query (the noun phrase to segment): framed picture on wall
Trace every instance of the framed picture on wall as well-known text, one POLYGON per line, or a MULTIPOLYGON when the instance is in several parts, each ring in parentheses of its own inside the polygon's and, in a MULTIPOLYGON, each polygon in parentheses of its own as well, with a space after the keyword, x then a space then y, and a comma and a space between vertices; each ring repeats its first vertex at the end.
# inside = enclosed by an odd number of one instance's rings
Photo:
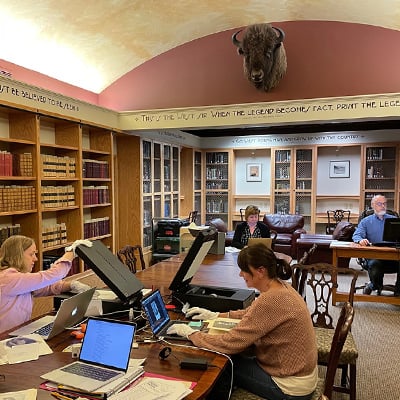
POLYGON ((262 181, 262 176, 261 163, 249 163, 247 164, 246 165, 246 181, 251 182, 262 181))
POLYGON ((350 160, 346 160, 342 161, 330 161, 330 166, 329 177, 332 178, 349 178, 350 176, 350 160))

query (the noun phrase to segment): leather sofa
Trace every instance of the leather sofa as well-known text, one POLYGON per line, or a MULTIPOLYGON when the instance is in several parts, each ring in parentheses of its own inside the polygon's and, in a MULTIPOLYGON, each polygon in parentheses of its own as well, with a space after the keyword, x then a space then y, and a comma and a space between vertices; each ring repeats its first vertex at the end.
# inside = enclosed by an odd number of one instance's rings
MULTIPOLYGON (((347 221, 340 221, 337 225, 332 235, 322 234, 313 234, 311 233, 301 234, 297 241, 297 252, 296 259, 300 260, 304 254, 306 252, 312 247, 314 243, 318 246, 308 260, 308 264, 319 263, 332 263, 332 249, 330 248, 330 244, 333 240, 352 241, 352 236, 355 230, 355 226, 351 223, 347 221)), ((350 258, 339 258, 338 267, 347 268, 349 265, 350 258)))
POLYGON ((274 251, 286 254, 290 256, 295 260, 297 256, 297 240, 301 234, 305 234, 307 230, 304 230, 304 216, 297 214, 265 214, 262 221, 268 226, 270 230, 276 232, 276 237, 274 243, 274 251))

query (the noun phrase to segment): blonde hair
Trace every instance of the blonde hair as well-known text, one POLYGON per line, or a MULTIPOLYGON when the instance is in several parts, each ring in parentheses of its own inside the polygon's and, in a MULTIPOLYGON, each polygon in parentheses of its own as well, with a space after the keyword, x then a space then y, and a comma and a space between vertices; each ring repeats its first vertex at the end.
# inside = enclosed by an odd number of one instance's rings
POLYGON ((258 207, 254 205, 250 205, 246 207, 245 212, 245 221, 251 215, 259 215, 260 213, 260 211, 258 207))
POLYGON ((13 235, 6 239, 3 243, 0 248, 0 270, 4 270, 11 267, 21 272, 26 272, 25 260, 24 256, 24 252, 29 248, 35 243, 33 239, 22 235, 13 235))

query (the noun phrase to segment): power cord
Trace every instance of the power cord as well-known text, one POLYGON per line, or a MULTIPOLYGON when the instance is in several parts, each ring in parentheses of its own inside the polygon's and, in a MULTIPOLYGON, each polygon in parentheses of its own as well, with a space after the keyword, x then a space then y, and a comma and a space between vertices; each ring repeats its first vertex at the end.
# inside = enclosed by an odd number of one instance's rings
MULTIPOLYGON (((160 341, 170 346, 182 347, 190 349, 201 350, 212 353, 220 355, 226 358, 230 362, 231 370, 230 386, 228 399, 229 397, 230 399, 233 388, 233 362, 232 360, 227 354, 213 350, 207 348, 190 345, 176 343, 172 343, 164 339, 160 341)), ((221 368, 216 365, 210 364, 207 365, 210 367, 214 367, 219 368, 222 372, 222 368, 221 368)))

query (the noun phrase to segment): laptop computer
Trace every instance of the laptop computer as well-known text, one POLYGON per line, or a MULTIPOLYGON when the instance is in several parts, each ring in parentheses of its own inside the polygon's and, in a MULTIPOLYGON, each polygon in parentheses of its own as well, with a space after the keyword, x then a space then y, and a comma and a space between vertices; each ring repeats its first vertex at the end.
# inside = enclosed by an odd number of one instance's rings
POLYGON ((163 339, 174 339, 183 340, 185 339, 177 335, 171 335, 167 334, 167 331, 170 326, 177 323, 182 323, 190 325, 194 329, 200 330, 203 324, 198 322, 193 322, 182 320, 171 320, 160 291, 157 289, 141 300, 142 307, 146 315, 152 332, 155 337, 163 339))
POLYGON ((44 340, 48 340, 68 328, 72 327, 82 321, 92 298, 96 288, 92 288, 84 292, 72 296, 62 301, 58 310, 55 316, 45 316, 9 333, 9 336, 21 336, 36 333, 40 335, 44 340))
POLYGON ((132 322, 107 319, 95 317, 89 317, 78 360, 65 366, 56 369, 42 375, 41 378, 63 385, 90 392, 95 391, 115 380, 124 376, 128 369, 131 349, 136 329, 136 324, 132 322))
POLYGON ((268 247, 270 250, 272 247, 272 238, 252 238, 252 237, 248 239, 248 246, 250 246, 256 244, 261 243, 268 247))

